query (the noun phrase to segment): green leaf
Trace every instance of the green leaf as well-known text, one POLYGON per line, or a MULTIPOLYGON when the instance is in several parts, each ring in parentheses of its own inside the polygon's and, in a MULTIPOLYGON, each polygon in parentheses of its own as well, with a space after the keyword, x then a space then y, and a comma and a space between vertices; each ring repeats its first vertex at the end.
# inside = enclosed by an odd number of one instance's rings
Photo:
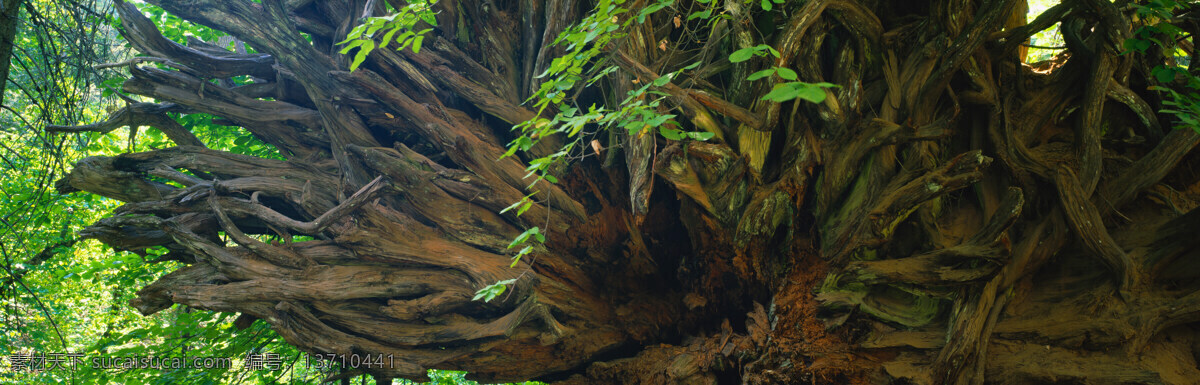
POLYGON ((659 130, 660 135, 670 140, 674 140, 676 141, 681 140, 685 137, 682 131, 675 129, 664 127, 660 127, 659 130))
POLYGON ((660 126, 677 115, 672 114, 663 114, 661 115, 657 115, 652 118, 645 121, 645 125, 652 127, 656 127, 660 126))
POLYGON ((770 11, 773 9, 772 4, 769 0, 761 0, 760 4, 765 11, 770 11))
POLYGON ((476 292, 476 294, 472 299, 473 302, 481 299, 485 302, 489 302, 506 291, 508 285, 513 284, 517 279, 509 279, 500 281, 485 287, 476 292))
POLYGON ((1156 80, 1162 83, 1168 83, 1173 81, 1176 77, 1176 72, 1173 68, 1169 68, 1164 66, 1158 66, 1152 70, 1152 74, 1155 76, 1156 80))
POLYGON ((752 58, 757 50, 753 47, 748 47, 736 51, 729 56, 729 60, 734 63, 743 62, 752 58))
POLYGON ((348 53, 354 48, 360 46, 368 40, 364 39, 355 40, 350 42, 347 46, 343 47, 338 53, 344 54, 348 53))
POLYGON ((529 201, 532 194, 531 194, 522 198, 522 199, 515 203, 507 207, 498 213, 503 214, 508 211, 518 208, 520 205, 529 201))
POLYGON ((777 68, 777 75, 782 79, 790 81, 794 81, 798 79, 798 75, 792 70, 788 68, 784 68, 780 67, 782 68, 777 68))
POLYGON ((379 44, 379 48, 383 48, 387 46, 393 37, 401 28, 393 28, 385 34, 379 44))
POLYGON ((627 129, 629 135, 635 135, 640 131, 646 126, 645 122, 638 120, 627 121, 627 122, 623 124, 623 127, 627 129))
POLYGON ((512 248, 523 243, 528 240, 529 236, 534 236, 540 240, 540 241, 544 242, 544 235, 540 234, 540 228, 535 226, 528 229, 521 234, 516 237, 506 248, 512 248))
POLYGON ((760 99, 764 100, 777 102, 781 102, 791 100, 797 97, 799 93, 796 88, 786 84, 776 84, 773 89, 760 99))
POLYGON ((827 94, 823 88, 809 84, 803 84, 805 85, 799 88, 798 97, 813 103, 821 103, 827 98, 827 94))
POLYGON ((421 47, 425 36, 423 35, 419 35, 413 39, 412 47, 412 51, 415 53, 419 53, 421 47))
POLYGON ((366 35, 369 37, 373 37, 375 33, 381 29, 386 25, 386 21, 380 18, 370 18, 365 25, 370 25, 366 30, 366 35))
POLYGON ((519 216, 523 214, 525 212, 530 208, 532 207, 533 201, 531 200, 526 200, 522 206, 518 209, 516 214, 519 216))
POLYGON ((525 255, 526 255, 530 254, 533 250, 533 246, 526 246, 515 255, 514 258, 519 258, 525 255))
POLYGON ((517 254, 512 257, 512 262, 510 268, 516 267, 522 257, 531 253, 534 247, 530 246, 526 246, 517 254))
POLYGON ((346 39, 336 44, 341 44, 345 44, 353 40, 358 39, 361 37, 366 26, 365 24, 357 26, 348 33, 346 39))
POLYGON ((434 12, 429 12, 427 8, 423 11, 425 12, 420 12, 420 18, 428 24, 433 26, 437 26, 436 17, 434 12))
POLYGON ((357 70, 358 66, 362 64, 369 53, 374 49, 375 45, 374 41, 366 40, 362 45, 356 55, 353 61, 350 66, 350 71, 357 70))
POLYGON ((772 68, 753 73, 748 76, 747 80, 752 81, 767 77, 772 75, 776 73, 776 68, 772 68))
POLYGON ((834 85, 828 83, 812 84, 801 82, 787 82, 789 83, 778 84, 767 94, 760 99, 776 102, 782 102, 791 100, 796 98, 800 98, 815 103, 819 103, 824 101, 827 94, 823 89, 834 85))
POLYGON ((706 141, 714 137, 715 133, 705 131, 703 132, 688 132, 687 135, 695 140, 702 141, 706 141))
POLYGON ((1140 52, 1144 53, 1150 47, 1152 43, 1146 40, 1136 40, 1132 43, 1134 44, 1134 49, 1140 52))
POLYGON ((114 78, 106 80, 102 83, 105 86, 110 87, 114 89, 119 89, 126 79, 123 78, 114 78))
POLYGON ((673 0, 666 1, 660 1, 660 2, 646 7, 641 11, 639 13, 637 17, 638 23, 644 23, 645 17, 673 3, 673 0))

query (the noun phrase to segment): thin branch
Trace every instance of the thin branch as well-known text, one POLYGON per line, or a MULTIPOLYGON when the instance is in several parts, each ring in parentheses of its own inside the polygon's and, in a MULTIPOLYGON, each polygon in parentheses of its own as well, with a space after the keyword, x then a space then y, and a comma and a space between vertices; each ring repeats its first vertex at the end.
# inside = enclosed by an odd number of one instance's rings
POLYGON ((374 198, 388 183, 384 181, 384 176, 379 176, 361 188, 345 201, 321 215, 313 221, 303 222, 290 218, 268 207, 247 201, 228 199, 223 199, 222 203, 230 202, 233 209, 250 213, 272 224, 290 229, 303 234, 318 234, 335 221, 357 209, 374 198))

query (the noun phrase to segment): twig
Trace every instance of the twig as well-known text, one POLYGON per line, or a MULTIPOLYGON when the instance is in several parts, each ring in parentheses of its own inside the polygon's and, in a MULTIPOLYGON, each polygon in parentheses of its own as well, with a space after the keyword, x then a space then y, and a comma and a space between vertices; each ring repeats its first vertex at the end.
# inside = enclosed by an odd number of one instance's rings
POLYGON ((298 232, 308 234, 316 234, 322 231, 337 219, 352 212, 369 201, 387 184, 383 182, 384 176, 379 176, 360 189, 345 201, 321 215, 313 221, 307 222, 301 222, 290 218, 268 207, 251 203, 247 201, 233 200, 225 200, 225 202, 238 202, 240 207, 230 207, 233 209, 247 212, 275 225, 291 229, 298 232))

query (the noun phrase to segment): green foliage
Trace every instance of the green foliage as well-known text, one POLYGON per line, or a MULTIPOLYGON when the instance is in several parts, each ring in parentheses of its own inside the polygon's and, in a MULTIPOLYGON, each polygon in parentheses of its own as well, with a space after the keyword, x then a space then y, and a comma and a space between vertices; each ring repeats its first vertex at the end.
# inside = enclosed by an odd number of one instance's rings
MULTIPOLYGON (((0 117, 0 171, 5 177, 0 182, 0 252, 4 260, 0 269, 0 302, 5 322, 0 327, 0 358, 19 352, 82 352, 105 332, 128 322, 129 315, 109 312, 113 305, 128 298, 133 289, 116 286, 139 281, 156 272, 142 264, 137 255, 108 253, 94 242, 76 242, 76 232, 118 206, 116 202, 89 195, 58 195, 54 190, 54 182, 67 172, 66 161, 81 158, 95 135, 72 137, 51 135, 44 132, 46 124, 73 124, 100 119, 105 115, 94 87, 103 77, 90 65, 117 55, 120 48, 108 44, 116 35, 99 3, 85 0, 69 4, 44 0, 27 0, 15 42, 13 65, 0 117)), ((17 373, 8 370, 7 363, 0 363, 0 383, 100 383, 80 375, 63 372, 17 373)))
POLYGON ((1150 88, 1168 94, 1162 103, 1169 107, 1160 112, 1173 114, 1179 121, 1175 128, 1190 128, 1200 133, 1200 78, 1187 71, 1184 61, 1189 59, 1176 42, 1188 37, 1181 28, 1170 23, 1176 14, 1195 11, 1200 9, 1195 3, 1188 3, 1171 0, 1152 0, 1142 4, 1131 4, 1136 10, 1135 16, 1144 22, 1123 45, 1126 54, 1133 53, 1144 55, 1159 55, 1154 60, 1163 62, 1151 70, 1151 79, 1159 84, 1150 88), (1152 48, 1160 49, 1161 53, 1152 52, 1152 48))
MULTIPOLYGON (((566 92, 576 87, 575 81, 582 79, 577 75, 572 75, 576 70, 582 73, 585 68, 592 70, 587 85, 592 84, 616 70, 615 65, 598 70, 588 66, 590 62, 568 60, 569 64, 557 78, 543 83, 541 90, 532 99, 540 114, 552 108, 560 111, 551 118, 538 118, 515 125, 514 130, 520 130, 522 134, 511 142, 504 156, 511 156, 520 151, 528 151, 543 138, 561 133, 570 140, 557 152, 528 161, 528 176, 537 176, 530 186, 544 179, 554 184, 554 177, 548 173, 556 164, 563 162, 582 141, 586 128, 592 135, 609 129, 622 128, 631 136, 657 131, 667 139, 678 140, 685 138, 704 140, 713 137, 712 133, 686 132, 665 126, 681 126, 675 119, 676 115, 659 112, 667 95, 652 88, 663 86, 684 72, 696 68, 699 62, 662 76, 627 92, 626 97, 617 107, 611 109, 604 106, 590 105, 585 112, 565 99, 566 92)), ((586 53, 580 53, 576 58, 585 57, 586 53)), ((569 57, 570 53, 554 61, 569 57)))
MULTIPOLYGON (((1031 37, 1026 62, 1034 63, 1050 59, 1064 50, 1064 41, 1058 26, 1053 27, 1040 31, 1031 37)), ((1026 16, 1027 22, 1031 22, 1048 9, 1053 6, 1058 4, 1059 0, 1030 0, 1028 3, 1029 9, 1026 16)))
MULTIPOLYGON (((301 382, 315 382, 321 374, 298 369, 287 371, 246 371, 237 360, 256 349, 292 358, 298 353, 261 322, 241 332, 230 325, 235 315, 175 307, 144 318, 128 305, 137 290, 180 266, 173 262, 153 262, 167 251, 158 247, 134 252, 113 250, 95 241, 74 242, 77 233, 118 207, 121 203, 91 194, 60 195, 54 192, 54 182, 68 172, 66 166, 85 156, 119 154, 174 146, 158 129, 146 128, 131 136, 127 127, 105 134, 51 135, 44 132, 45 124, 86 124, 102 120, 122 102, 115 97, 124 79, 114 70, 93 73, 90 65, 129 58, 116 43, 115 21, 102 9, 56 8, 57 2, 30 1, 42 20, 23 26, 18 42, 24 55, 13 60, 25 62, 11 75, 5 110, 0 115, 0 171, 6 176, 0 184, 0 251, 5 262, 0 273, 0 299, 6 321, 0 329, 0 361, 7 361, 14 353, 78 353, 86 359, 127 356, 152 357, 226 357, 235 359, 233 367, 209 370, 187 369, 104 370, 82 365, 73 370, 18 372, 8 370, 9 362, 0 362, 0 383, 64 383, 87 384, 128 383, 196 384, 217 383, 275 383, 284 375, 301 382), (72 49, 104 47, 110 52, 38 51, 49 47, 72 49), (81 20, 88 22, 86 35, 68 35, 81 20), (83 58, 90 62, 78 66, 62 58, 83 58), (57 25, 56 30, 38 30, 37 25, 57 25)), ((276 149, 239 128, 214 124, 210 115, 198 114, 172 116, 211 148, 262 157, 281 158, 276 149)), ((183 43, 188 35, 215 42, 223 34, 201 26, 184 23, 153 6, 139 4, 169 38, 183 43)))
POLYGON ((646 17, 660 10, 668 7, 674 4, 674 0, 658 0, 657 2, 649 5, 644 8, 638 12, 637 21, 640 24, 645 22, 646 17))
POLYGON ((1164 104, 1170 107, 1161 111, 1175 115, 1181 122, 1175 128, 1190 128, 1200 133, 1200 78, 1193 76, 1189 76, 1189 84, 1183 92, 1178 92, 1170 88, 1162 87, 1158 87, 1155 89, 1167 92, 1171 98, 1163 101, 1164 104))
POLYGON ((760 98, 763 100, 778 102, 782 102, 792 100, 798 98, 814 103, 822 103, 826 98, 825 88, 837 87, 836 85, 824 82, 814 84, 803 82, 795 81, 776 84, 772 90, 760 98))
POLYGON ((474 301, 483 300, 484 302, 488 302, 505 292, 508 286, 516 282, 516 279, 500 280, 493 284, 489 285, 478 291, 472 299, 474 301))
MULTIPOLYGON (((94 241, 49 249, 56 255, 42 264, 13 264, 0 278, 1 283, 18 274, 21 278, 15 286, 5 286, 2 301, 8 321, 0 331, 0 356, 6 358, 19 351, 35 353, 81 353, 88 359, 104 357, 225 357, 238 359, 254 349, 269 351, 288 358, 299 354, 261 322, 242 332, 231 327, 233 314, 191 310, 177 307, 144 318, 128 305, 135 291, 180 266, 173 262, 151 263, 167 251, 159 247, 135 252, 113 250, 94 241)), ((55 177, 64 173, 60 159, 37 143, 30 143, 32 131, 0 134, 0 141, 6 146, 25 149, 22 156, 7 156, 14 164, 4 166, 6 175, 26 175, 3 179, 2 188, 10 197, 0 207, 9 224, 0 233, 3 249, 6 259, 20 261, 70 237, 117 207, 121 203, 90 194, 58 195, 51 190, 55 177)), ((286 373, 279 371, 246 371, 236 359, 232 367, 206 370, 186 369, 102 370, 83 365, 73 371, 15 372, 0 369, 0 383, 63 383, 73 381, 78 384, 141 383, 271 383, 286 373)), ((164 135, 153 129, 144 130, 131 145, 127 128, 108 133, 81 135, 78 142, 62 147, 64 158, 77 159, 85 155, 114 155, 130 151, 143 151, 171 145, 164 135)), ((246 134, 196 118, 190 125, 210 147, 233 150, 246 134)), ((319 378, 319 374, 293 370, 286 375, 311 382, 319 378)), ((99 109, 99 105, 92 103, 87 108, 99 109)), ((188 115, 179 119, 188 123, 188 115)))
MULTIPOLYGON (((540 243, 545 243, 545 235, 540 232, 540 228, 535 226, 528 229, 514 239, 507 247, 510 249, 524 244, 531 236, 540 243)), ((520 252, 513 257, 513 261, 511 266, 515 267, 518 263, 521 257, 528 254, 532 251, 532 246, 523 247, 520 252)))
MULTIPOLYGON (((165 38, 185 45, 189 36, 214 44, 222 37, 226 35, 224 32, 218 31, 199 24, 189 23, 155 5, 142 2, 134 2, 147 18, 154 21, 165 38)), ((113 28, 117 28, 121 25, 115 17, 111 19, 113 28)), ((222 47, 228 49, 233 48, 230 40, 230 46, 222 47)))
POLYGON ((346 39, 337 44, 344 46, 339 53, 345 54, 358 49, 350 65, 350 70, 353 71, 361 65, 369 53, 377 48, 381 49, 386 47, 394 41, 397 45, 397 50, 401 50, 411 47, 414 53, 419 52, 426 34, 433 29, 431 28, 414 31, 416 24, 422 21, 432 26, 436 26, 436 18, 430 7, 434 1, 415 0, 388 16, 366 18, 363 23, 349 32, 346 39), (383 32, 379 41, 374 40, 383 32))
POLYGON ((1181 28, 1168 22, 1176 11, 1187 8, 1185 4, 1172 0, 1152 0, 1144 4, 1131 4, 1136 10, 1136 18, 1146 21, 1146 24, 1134 31, 1134 36, 1122 43, 1127 52, 1134 51, 1145 54, 1150 47, 1160 47, 1171 53, 1176 47, 1175 42, 1185 33, 1181 28))
POLYGON ((776 4, 783 4, 785 0, 760 0, 760 5, 764 11, 771 11, 773 8, 773 3, 776 4))
MULTIPOLYGON (((699 63, 672 72, 628 92, 625 99, 614 109, 593 104, 585 108, 574 104, 572 95, 581 87, 588 87, 618 70, 616 66, 604 66, 604 53, 610 43, 625 36, 622 31, 634 23, 643 23, 649 15, 674 6, 674 0, 660 0, 638 11, 635 17, 625 17, 631 11, 622 7, 624 0, 606 0, 600 2, 582 21, 564 30, 553 43, 565 46, 566 52, 552 61, 546 71, 537 77, 545 80, 529 100, 535 108, 539 117, 514 126, 522 134, 511 142, 504 156, 512 156, 518 151, 527 151, 544 138, 559 134, 569 139, 560 151, 530 161, 528 171, 537 177, 531 186, 542 180, 554 181, 546 175, 553 167, 566 159, 579 145, 586 133, 594 134, 607 129, 623 128, 631 135, 641 135, 665 125, 680 125, 673 120, 675 115, 658 113, 664 94, 651 88, 664 86, 684 71, 694 69, 699 63), (550 111, 559 111, 550 118, 544 118, 550 111)), ((680 138, 675 129, 657 130, 660 134, 680 138)), ((701 138, 706 136, 697 134, 685 137, 701 138)))
MULTIPOLYGON (((816 84, 798 81, 798 75, 794 70, 783 67, 773 67, 768 69, 755 72, 748 76, 747 80, 753 81, 771 77, 777 78, 786 82, 774 84, 772 90, 762 97, 761 100, 776 102, 784 102, 799 98, 814 103, 824 102, 826 95, 825 88, 837 87, 836 85, 822 82, 816 84)), ((777 50, 766 44, 759 45, 740 49, 729 55, 729 61, 735 63, 744 62, 754 57, 761 57, 769 55, 777 58, 781 55, 777 50)), ((770 3, 764 0, 764 10, 772 9, 765 5, 770 3)))
POLYGON ((743 48, 736 51, 729 55, 729 60, 734 63, 744 62, 754 57, 760 57, 768 55, 778 58, 780 54, 777 50, 770 46, 765 44, 760 44, 756 46, 743 48))
POLYGON ((746 79, 752 81, 760 79, 773 75, 775 75, 784 80, 791 81, 797 80, 798 76, 793 70, 787 68, 777 67, 773 67, 769 69, 756 72, 751 75, 746 79))

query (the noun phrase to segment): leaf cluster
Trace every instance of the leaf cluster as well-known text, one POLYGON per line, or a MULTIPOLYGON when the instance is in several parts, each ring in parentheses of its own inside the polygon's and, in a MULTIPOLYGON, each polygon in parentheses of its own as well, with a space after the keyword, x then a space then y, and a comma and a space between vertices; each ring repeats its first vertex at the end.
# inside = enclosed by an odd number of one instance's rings
POLYGON ((377 17, 369 17, 349 32, 345 40, 337 43, 344 46, 339 52, 345 54, 358 49, 349 67, 351 71, 356 70, 373 50, 385 48, 393 42, 397 45, 397 50, 403 50, 410 47, 414 53, 418 53, 422 46, 425 35, 433 29, 427 28, 419 30, 414 29, 418 23, 424 22, 432 26, 437 26, 435 15, 431 8, 433 1, 418 0, 398 9, 393 13, 387 16, 377 17), (375 42, 378 36, 380 41, 375 42))

